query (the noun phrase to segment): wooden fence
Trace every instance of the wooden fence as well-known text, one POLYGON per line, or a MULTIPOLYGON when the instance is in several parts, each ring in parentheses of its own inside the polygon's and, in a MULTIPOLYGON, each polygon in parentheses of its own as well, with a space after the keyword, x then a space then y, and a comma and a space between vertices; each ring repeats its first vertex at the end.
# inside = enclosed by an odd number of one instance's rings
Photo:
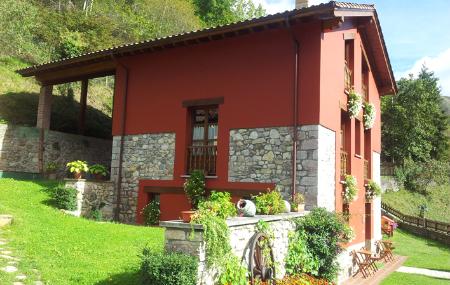
POLYGON ((410 225, 445 234, 445 235, 450 236, 450 224, 448 223, 436 221, 408 215, 404 214, 388 205, 382 202, 381 205, 382 209, 395 218, 402 222, 410 225))

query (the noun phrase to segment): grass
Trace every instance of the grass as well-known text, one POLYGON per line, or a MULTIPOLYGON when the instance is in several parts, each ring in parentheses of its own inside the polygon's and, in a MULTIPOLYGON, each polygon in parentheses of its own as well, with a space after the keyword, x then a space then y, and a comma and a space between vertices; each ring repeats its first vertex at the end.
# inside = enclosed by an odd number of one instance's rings
MULTIPOLYGON (((48 188, 56 184, 48 181, 21 181, 9 179, 0 179, 0 212, 14 215, 14 222, 12 226, 6 228, 1 235, 9 241, 8 247, 13 249, 16 256, 20 257, 19 269, 29 277, 28 282, 36 275, 32 269, 36 269, 40 272, 42 280, 47 284, 138 284, 139 276, 139 255, 146 244, 155 250, 162 250, 163 244, 163 229, 110 223, 102 223, 74 217, 65 214, 49 205, 48 188)), ((11 284, 10 274, 0 273, 0 284, 11 284)))
MULTIPOLYGON (((394 250, 395 254, 409 257, 408 258, 403 265, 406 266, 430 269, 450 272, 450 247, 435 241, 429 240, 406 232, 399 229, 397 229, 392 240, 394 241, 396 249, 394 250)), ((420 275, 395 272, 382 281, 381 285, 404 285, 425 284, 429 285, 440 284, 438 285, 450 284, 450 281, 421 275, 420 275)))
POLYGON ((427 196, 417 193, 408 191, 403 189, 397 192, 387 192, 382 195, 382 200, 386 203, 405 214, 416 216, 419 216, 419 205, 426 204, 428 208, 426 215, 427 218, 450 223, 450 184, 442 186, 431 187, 427 196))

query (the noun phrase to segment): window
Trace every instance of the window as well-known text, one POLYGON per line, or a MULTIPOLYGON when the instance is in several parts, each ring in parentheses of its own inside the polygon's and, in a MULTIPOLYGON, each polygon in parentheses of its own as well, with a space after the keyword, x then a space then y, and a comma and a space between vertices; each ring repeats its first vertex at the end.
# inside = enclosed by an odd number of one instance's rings
POLYGON ((360 155, 362 154, 361 149, 361 122, 357 119, 355 119, 355 153, 356 155, 360 155))
POLYGON ((218 110, 217 106, 202 106, 193 108, 190 110, 191 114, 191 142, 188 148, 188 167, 187 172, 188 174, 195 170, 201 170, 207 175, 216 175, 216 169, 217 146, 218 130, 218 110))
POLYGON ((369 84, 369 70, 367 61, 365 60, 364 53, 362 56, 362 90, 363 98, 367 103, 369 100, 369 88, 368 90, 369 84))
POLYGON ((354 64, 354 55, 353 57, 354 49, 354 41, 352 40, 346 40, 345 43, 345 88, 346 90, 350 90, 353 86, 354 84, 353 80, 354 64))

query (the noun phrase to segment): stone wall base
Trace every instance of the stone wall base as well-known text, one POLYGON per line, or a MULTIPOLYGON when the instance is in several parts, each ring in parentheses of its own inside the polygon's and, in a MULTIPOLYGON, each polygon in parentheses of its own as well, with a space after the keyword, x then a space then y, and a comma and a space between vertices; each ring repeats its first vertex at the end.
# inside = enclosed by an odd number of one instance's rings
POLYGON ((102 218, 105 220, 112 220, 114 215, 115 199, 115 194, 114 183, 109 181, 90 181, 82 179, 79 180, 67 179, 65 181, 65 187, 71 187, 77 189, 78 193, 77 198, 77 210, 73 212, 74 215, 79 216, 89 217, 93 209, 98 209, 102 204, 103 206, 100 210, 102 214, 102 218))

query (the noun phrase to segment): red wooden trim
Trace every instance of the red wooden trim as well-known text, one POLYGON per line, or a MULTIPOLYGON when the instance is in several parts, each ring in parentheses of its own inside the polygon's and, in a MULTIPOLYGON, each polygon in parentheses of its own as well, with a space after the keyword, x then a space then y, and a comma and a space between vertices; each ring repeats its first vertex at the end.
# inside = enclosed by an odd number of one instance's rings
POLYGON ((201 106, 212 105, 216 105, 223 104, 224 102, 224 97, 218 97, 216 98, 210 98, 194 100, 186 100, 182 102, 182 107, 186 107, 184 108, 190 107, 201 106))

